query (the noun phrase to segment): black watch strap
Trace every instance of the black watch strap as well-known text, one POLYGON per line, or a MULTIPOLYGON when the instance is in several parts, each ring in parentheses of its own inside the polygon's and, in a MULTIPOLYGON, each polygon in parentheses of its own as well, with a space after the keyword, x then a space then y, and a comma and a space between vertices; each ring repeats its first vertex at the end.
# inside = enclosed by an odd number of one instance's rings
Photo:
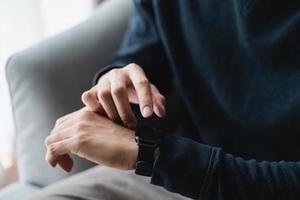
POLYGON ((152 174, 152 172, 154 160, 155 147, 152 146, 154 145, 148 145, 140 142, 139 145, 138 157, 135 168, 136 168, 135 173, 139 175, 147 176, 151 176, 152 174))
POLYGON ((162 137, 162 135, 161 131, 151 127, 147 127, 143 126, 144 127, 138 127, 136 133, 137 143, 139 147, 137 161, 135 167, 135 173, 139 175, 147 176, 151 176, 152 174, 154 162, 155 151, 161 141, 162 137))

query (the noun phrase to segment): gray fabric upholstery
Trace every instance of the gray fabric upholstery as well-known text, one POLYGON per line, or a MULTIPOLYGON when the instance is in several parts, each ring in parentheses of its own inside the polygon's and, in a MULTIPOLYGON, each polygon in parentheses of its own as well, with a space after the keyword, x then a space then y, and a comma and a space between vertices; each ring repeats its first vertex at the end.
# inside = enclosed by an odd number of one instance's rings
POLYGON ((139 176, 135 175, 133 171, 123 171, 105 167, 96 167, 64 180, 39 191, 32 196, 27 200, 187 200, 189 199, 177 194, 168 192, 164 188, 156 186, 150 184, 150 177, 139 176))
MULTIPOLYGON (((6 72, 11 95, 16 132, 17 157, 21 182, 32 183, 40 186, 44 186, 54 182, 67 176, 62 170, 49 168, 44 158, 45 154, 44 139, 50 132, 57 118, 82 107, 80 99, 82 92, 90 87, 92 78, 98 68, 104 66, 111 62, 113 53, 118 47, 127 26, 128 16, 130 12, 130 0, 109 0, 102 4, 93 16, 83 23, 74 28, 11 57, 7 65, 6 72)), ((76 158, 73 173, 89 168, 92 164, 86 161, 76 158)))
POLYGON ((26 200, 26 197, 30 196, 35 192, 39 190, 40 190, 40 188, 31 184, 18 183, 14 183, 0 190, 0 200, 26 200))

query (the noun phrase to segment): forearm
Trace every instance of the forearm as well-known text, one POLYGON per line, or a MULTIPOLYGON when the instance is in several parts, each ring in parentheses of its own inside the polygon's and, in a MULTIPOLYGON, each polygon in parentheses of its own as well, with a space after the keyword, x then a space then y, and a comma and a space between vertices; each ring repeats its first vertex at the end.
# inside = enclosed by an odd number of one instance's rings
POLYGON ((145 73, 151 82, 159 88, 163 93, 167 93, 171 85, 172 80, 172 76, 170 67, 168 59, 160 37, 156 29, 155 23, 155 19, 153 19, 153 11, 152 7, 148 2, 144 1, 134 1, 134 7, 132 15, 129 24, 127 33, 124 38, 121 46, 117 53, 115 54, 114 59, 110 66, 100 70, 96 75, 94 81, 99 79, 99 78, 103 73, 104 70, 106 72, 113 68, 125 66, 131 63, 135 63, 143 68, 145 73))
POLYGON ((299 198, 300 192, 300 162, 265 162, 267 161, 259 162, 255 160, 247 160, 224 153, 221 149, 211 147, 186 139, 178 137, 169 137, 163 144, 160 150, 160 154, 157 160, 152 179, 152 183, 158 185, 162 186, 169 190, 194 199, 295 199, 299 198))

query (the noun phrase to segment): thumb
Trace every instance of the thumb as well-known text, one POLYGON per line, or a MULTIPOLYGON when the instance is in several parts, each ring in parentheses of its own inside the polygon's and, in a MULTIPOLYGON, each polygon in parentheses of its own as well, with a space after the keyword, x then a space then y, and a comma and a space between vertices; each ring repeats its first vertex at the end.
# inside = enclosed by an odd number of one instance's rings
POLYGON ((101 105, 97 97, 97 91, 94 87, 89 90, 85 91, 82 95, 81 99, 83 103, 87 108, 89 110, 94 112, 98 112, 102 110, 103 110, 101 105))

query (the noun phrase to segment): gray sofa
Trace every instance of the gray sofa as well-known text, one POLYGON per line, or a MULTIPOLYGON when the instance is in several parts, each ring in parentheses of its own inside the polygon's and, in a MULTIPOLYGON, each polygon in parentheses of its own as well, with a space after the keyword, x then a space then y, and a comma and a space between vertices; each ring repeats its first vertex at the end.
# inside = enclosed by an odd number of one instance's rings
POLYGON ((12 56, 9 60, 6 67, 6 74, 11 96, 16 134, 16 141, 18 168, 20 177, 19 182, 8 186, 0 190, 0 200, 24 200, 28 195, 42 187, 49 185, 75 173, 82 171, 91 167, 94 164, 75 157, 75 168, 71 174, 66 174, 62 170, 49 167, 44 158, 46 149, 43 141, 53 127, 54 123, 56 119, 83 106, 80 99, 81 93, 91 86, 92 77, 99 68, 108 64, 111 62, 113 54, 119 46, 121 40, 126 30, 131 4, 131 0, 108 0, 100 5, 100 6, 90 18, 81 24, 65 32, 47 40, 24 51, 12 56))
MULTIPOLYGON (((90 168, 95 164, 75 157, 75 167, 70 174, 66 174, 62 170, 49 167, 45 160, 46 149, 44 145, 44 140, 52 129, 56 119, 64 115, 82 107, 81 98, 81 93, 91 87, 93 76, 98 69, 111 63, 114 52, 117 50, 126 31, 131 8, 131 0, 108 0, 103 3, 100 6, 90 18, 81 24, 67 31, 47 40, 24 51, 14 55, 8 60, 6 68, 6 76, 10 91, 16 134, 16 145, 18 168, 20 178, 19 182, 10 185, 0 190, 0 200, 25 200, 28 196, 42 188, 55 183, 72 175, 90 168)), ((172 89, 167 99, 167 117, 164 121, 153 119, 148 123, 162 126, 170 132, 175 132, 180 129, 178 121, 185 119, 185 111, 177 94, 175 89, 172 89), (171 114, 176 112, 176 115, 171 114)))

